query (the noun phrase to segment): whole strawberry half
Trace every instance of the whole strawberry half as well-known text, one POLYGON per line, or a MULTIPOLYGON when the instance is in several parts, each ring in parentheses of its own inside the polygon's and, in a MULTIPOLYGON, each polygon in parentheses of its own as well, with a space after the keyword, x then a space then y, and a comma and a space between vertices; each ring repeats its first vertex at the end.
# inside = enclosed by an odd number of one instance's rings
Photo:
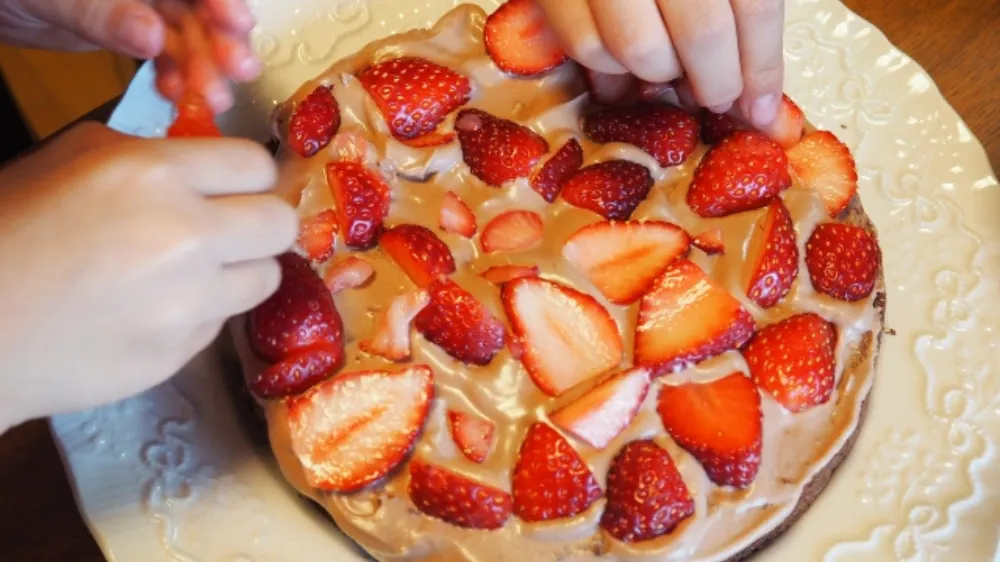
POLYGON ((645 166, 626 160, 609 160, 580 168, 563 186, 561 197, 571 205, 594 212, 608 220, 628 220, 639 205, 647 197, 654 182, 649 170, 645 166))
POLYGON ((501 70, 517 76, 534 76, 539 75, 563 63, 567 58, 555 33, 548 24, 545 14, 535 0, 507 0, 488 17, 484 26, 484 43, 488 55, 501 70))
POLYGON ((453 273, 456 268, 450 249, 433 231, 420 225, 402 224, 387 230, 380 238, 379 245, 403 270, 416 285, 422 288, 427 288, 438 278, 453 273))
POLYGON ((615 142, 631 144, 638 147, 655 158, 662 167, 675 166, 684 163, 696 147, 698 142, 698 124, 696 119, 687 112, 669 105, 634 105, 606 109, 590 114, 584 119, 583 128, 589 139, 599 143, 610 143, 615 142))
POLYGON ((440 278, 429 286, 430 302, 415 318, 415 327, 429 341, 440 347, 452 357, 462 362, 481 366, 488 364, 505 343, 505 330, 503 324, 498 320, 471 294, 449 279, 440 278))
POLYGON ((751 242, 748 263, 752 264, 746 295, 762 308, 769 308, 779 303, 789 292, 798 274, 799 262, 799 254, 792 217, 780 198, 776 198, 769 206, 760 230, 756 230, 751 242))
POLYGON ((788 159, 791 167, 802 186, 815 192, 824 204, 830 217, 836 217, 847 208, 857 191, 858 185, 858 178, 855 161, 848 147, 828 131, 816 131, 806 135, 797 145, 788 150, 788 159))
POLYGON ((476 463, 483 463, 490 452, 494 442, 495 424, 489 420, 466 412, 451 410, 447 414, 451 435, 456 445, 465 457, 476 463))
POLYGON ((326 147, 339 128, 341 121, 339 104, 333 94, 333 86, 320 85, 297 104, 290 119, 288 141, 290 148, 303 157, 309 157, 326 147))
POLYGON ((410 462, 408 493, 412 502, 421 512, 459 527, 469 529, 490 530, 502 528, 510 516, 512 509, 512 500, 510 494, 488 485, 472 480, 443 468, 419 459, 410 462))
POLYGON ((544 164, 532 178, 530 184, 532 188, 548 202, 552 204, 558 196, 564 183, 583 165, 583 151, 579 142, 574 138, 568 141, 552 156, 544 164))
POLYGON ((602 495, 599 484, 581 457, 559 433, 544 423, 534 423, 529 429, 521 445, 513 471, 512 490, 514 514, 523 521, 536 522, 569 517, 582 513, 602 495))
POLYGON ((575 400, 550 415, 552 423, 597 449, 604 449, 632 422, 646 397, 650 384, 651 372, 642 366, 615 374, 588 391, 575 400))
POLYGON ((317 344, 319 345, 295 352, 269 367, 248 382, 248 387, 258 398, 273 399, 299 394, 332 375, 341 364, 344 357, 343 346, 334 344, 317 344))
POLYGON ((850 225, 837 223, 825 223, 816 227, 806 244, 806 254, 805 261, 813 287, 819 292, 840 300, 851 302, 867 298, 872 292, 877 281, 881 260, 881 254, 877 242, 869 232, 862 228, 850 225))
POLYGON ((736 131, 711 148, 696 168, 687 196, 687 203, 694 212, 705 218, 717 218, 764 207, 791 185, 786 154, 780 145, 762 133, 751 131, 736 131))
POLYGON ((368 249, 374 246, 383 228, 383 221, 389 210, 390 196, 390 188, 376 172, 357 162, 340 161, 328 163, 326 170, 327 180, 337 206, 338 222, 346 244, 355 249, 368 249))
POLYGON ((533 131, 512 121, 494 116, 482 110, 467 108, 459 112, 455 126, 465 162, 475 176, 490 186, 498 187, 509 181, 530 176, 534 167, 549 150, 546 140, 533 131))

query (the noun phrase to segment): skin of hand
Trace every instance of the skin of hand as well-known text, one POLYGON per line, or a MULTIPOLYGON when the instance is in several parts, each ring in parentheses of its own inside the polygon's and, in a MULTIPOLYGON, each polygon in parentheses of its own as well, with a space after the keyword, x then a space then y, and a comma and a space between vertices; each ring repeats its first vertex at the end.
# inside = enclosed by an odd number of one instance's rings
POLYGON ((84 409, 124 398, 162 382, 215 339, 227 318, 251 309, 273 293, 281 278, 275 256, 293 247, 299 226, 294 209, 269 192, 276 180, 276 164, 264 148, 252 142, 238 139, 137 139, 89 122, 72 128, 29 155, 0 170, 0 312, 0 392, 4 405, 0 413, 0 431, 31 418, 84 409))
POLYGON ((631 73, 649 83, 663 83, 683 78, 688 83, 698 104, 718 113, 726 112, 735 104, 758 127, 769 125, 776 116, 783 89, 783 66, 782 38, 784 19, 783 0, 537 0, 570 56, 593 70, 609 74, 631 73))

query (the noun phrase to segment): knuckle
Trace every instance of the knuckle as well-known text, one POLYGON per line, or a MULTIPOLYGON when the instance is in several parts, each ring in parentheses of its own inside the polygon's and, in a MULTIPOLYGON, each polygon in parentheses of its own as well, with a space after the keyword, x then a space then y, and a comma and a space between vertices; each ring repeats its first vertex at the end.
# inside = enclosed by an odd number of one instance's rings
POLYGON ((604 45, 600 38, 594 34, 587 34, 576 38, 571 42, 567 48, 567 53, 575 60, 585 65, 591 64, 600 59, 605 50, 604 45))
POLYGON ((744 78, 744 90, 749 93, 766 92, 774 90, 780 90, 783 83, 783 68, 780 61, 768 61, 763 63, 760 67, 749 69, 744 78))

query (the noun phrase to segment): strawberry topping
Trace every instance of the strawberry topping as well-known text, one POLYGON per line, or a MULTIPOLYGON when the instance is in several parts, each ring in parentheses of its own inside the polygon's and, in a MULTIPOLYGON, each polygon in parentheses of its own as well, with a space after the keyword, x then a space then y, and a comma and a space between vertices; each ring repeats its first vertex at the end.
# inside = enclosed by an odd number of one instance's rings
POLYGON ((423 226, 408 224, 394 226, 380 237, 379 245, 404 271, 415 284, 422 288, 429 287, 437 278, 453 273, 456 268, 450 249, 433 231, 423 226))
POLYGON ((627 143, 638 147, 655 158, 662 167, 675 166, 684 163, 696 147, 698 142, 698 124, 696 119, 685 111, 669 105, 636 105, 606 109, 591 114, 586 117, 583 124, 584 131, 591 140, 600 143, 627 143))
POLYGON ((512 483, 513 509, 516 516, 526 522, 537 522, 574 516, 584 511, 603 495, 600 486, 590 470, 579 455, 561 435, 544 423, 534 423, 529 429, 522 444, 513 470, 512 483))
POLYGON ((851 302, 867 298, 875 288, 881 261, 881 255, 877 242, 869 232, 862 228, 846 224, 826 223, 816 227, 806 244, 806 256, 805 261, 813 287, 816 291, 840 300, 851 302))
POLYGON ((773 139, 787 151, 799 143, 803 135, 805 120, 803 112, 787 95, 783 95, 775 120, 763 130, 769 137, 773 139))
POLYGON ((335 294, 346 290, 361 287, 369 281, 374 274, 374 268, 368 261, 356 256, 350 256, 328 267, 324 275, 324 282, 331 293, 335 294))
POLYGON ((410 340, 410 328, 415 316, 429 304, 430 298, 426 291, 421 290, 403 294, 394 298, 380 316, 376 324, 376 332, 370 340, 362 341, 359 345, 363 352, 381 356, 389 360, 398 362, 407 360, 411 357, 410 340))
POLYGON ((725 254, 725 248, 723 231, 719 228, 715 228, 704 232, 695 237, 692 241, 692 245, 700 249, 708 255, 725 254))
POLYGON ((521 76, 536 76, 562 64, 567 58, 554 31, 549 27, 544 13, 534 0, 508 0, 487 18, 484 28, 485 47, 489 56, 500 69, 511 74, 521 76))
POLYGON ((799 255, 792 218, 779 197, 771 203, 763 220, 763 228, 757 231, 752 239, 748 262, 753 264, 746 295, 764 309, 774 306, 786 296, 798 274, 799 255))
POLYGON ((544 228, 542 219, 537 213, 519 210, 505 212, 492 219, 484 228, 480 240, 483 251, 487 253, 520 251, 532 248, 541 242, 544 228))
POLYGON ((344 357, 343 345, 321 344, 304 350, 295 352, 266 369, 249 382, 248 387, 259 398, 272 399, 299 394, 332 375, 340 365, 344 357))
POLYGON ((566 142, 541 168, 531 179, 531 187, 549 203, 554 202, 561 190, 564 183, 583 165, 583 151, 579 142, 574 138, 566 142))
POLYGON ((320 85, 304 98, 295 108, 290 120, 288 141, 290 148, 303 157, 310 157, 323 148, 327 146, 339 128, 341 121, 339 105, 332 92, 333 87, 320 85))
POLYGON ((298 244, 312 261, 317 263, 326 261, 334 255, 335 249, 335 242, 338 226, 336 212, 331 208, 303 220, 300 225, 300 232, 298 238, 298 244))
POLYGON ((820 198, 825 206, 830 217, 835 217, 845 210, 854 197, 858 187, 858 178, 855 161, 848 147, 827 131, 815 131, 805 136, 802 141, 788 151, 788 162, 803 188, 812 189, 820 198))
POLYGON ((580 208, 592 211, 609 220, 627 220, 643 200, 647 197, 654 182, 649 170, 645 166, 626 160, 609 160, 581 168, 563 185, 562 198, 568 203, 580 208))
POLYGON ((736 131, 709 150, 696 169, 687 196, 688 205, 698 215, 708 218, 717 218, 764 207, 791 184, 787 158, 781 146, 763 134, 755 131, 736 131))
POLYGON ((434 282, 429 288, 430 302, 415 318, 415 326, 427 340, 439 346, 452 357, 462 362, 481 366, 489 363, 504 344, 505 336, 504 326, 472 295, 447 278, 443 278, 434 282))
POLYGON ((502 285, 517 278, 535 276, 539 276, 539 268, 535 266, 509 265, 498 265, 489 268, 480 275, 489 282, 499 285, 502 285))
POLYGON ((327 180, 336 202, 339 225, 346 244, 352 248, 361 250, 373 247, 382 229, 383 221, 389 210, 390 188, 374 171, 357 162, 342 161, 329 163, 326 170, 327 180))
POLYGON ((500 118, 478 109, 467 108, 460 111, 455 125, 462 150, 464 161, 475 176, 490 186, 498 187, 511 180, 529 177, 533 168, 548 151, 548 145, 544 138, 533 131, 512 121, 500 118))
POLYGON ((201 97, 193 94, 187 94, 176 104, 176 115, 173 123, 169 126, 166 136, 171 138, 186 137, 216 137, 222 135, 215 122, 215 117, 212 111, 201 97))
POLYGON ((596 449, 604 449, 631 423, 646 397, 650 384, 650 370, 639 367, 613 375, 569 404, 550 415, 550 420, 556 425, 596 449))
POLYGON ((441 204, 439 222, 440 226, 444 231, 457 234, 466 238, 470 238, 477 232, 477 226, 476 217, 460 197, 454 193, 449 191, 444 197, 441 204))
POLYGON ((482 483, 471 480, 465 477, 419 459, 415 459, 410 464, 408 492, 412 502, 421 512, 462 528, 486 530, 498 529, 504 526, 512 511, 512 500, 510 494, 482 483))
POLYGON ((466 458, 475 463, 483 463, 488 455, 494 443, 495 423, 472 414, 452 410, 447 413, 450 431, 455 443, 466 458))

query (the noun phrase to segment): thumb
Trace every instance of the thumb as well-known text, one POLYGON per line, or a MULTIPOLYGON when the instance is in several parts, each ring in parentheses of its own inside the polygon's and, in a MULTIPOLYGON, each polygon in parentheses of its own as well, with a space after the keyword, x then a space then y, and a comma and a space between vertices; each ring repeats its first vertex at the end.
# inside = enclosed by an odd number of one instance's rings
POLYGON ((159 54, 163 46, 165 30, 162 20, 152 6, 138 0, 43 0, 25 2, 25 8, 38 18, 86 39, 103 48, 138 58, 151 58, 159 54))

